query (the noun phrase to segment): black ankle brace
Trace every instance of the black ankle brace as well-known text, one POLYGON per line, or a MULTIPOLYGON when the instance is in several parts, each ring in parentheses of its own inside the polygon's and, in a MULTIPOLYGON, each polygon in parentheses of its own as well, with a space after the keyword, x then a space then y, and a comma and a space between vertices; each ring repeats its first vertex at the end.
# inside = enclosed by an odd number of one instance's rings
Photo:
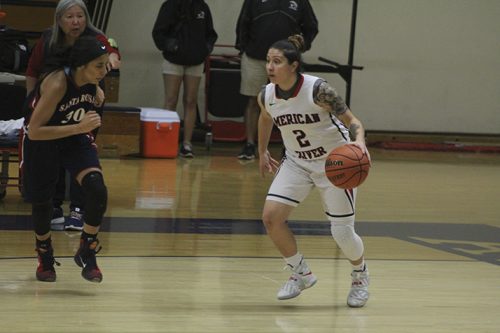
POLYGON ((81 239, 83 240, 84 244, 90 244, 96 241, 97 239, 97 234, 89 234, 83 231, 82 230, 81 239))
POLYGON ((51 238, 49 237, 48 239, 44 240, 42 240, 36 239, 36 248, 39 249, 49 250, 52 246, 51 245, 51 238))

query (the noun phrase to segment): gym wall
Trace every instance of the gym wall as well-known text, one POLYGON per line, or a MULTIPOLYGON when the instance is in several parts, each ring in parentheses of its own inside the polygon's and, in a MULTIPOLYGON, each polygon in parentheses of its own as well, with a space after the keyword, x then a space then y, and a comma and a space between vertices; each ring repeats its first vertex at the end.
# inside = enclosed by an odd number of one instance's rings
MULTIPOLYGON (((364 66, 363 71, 354 71, 351 98, 351 108, 364 123, 368 130, 437 133, 500 134, 500 44, 497 39, 500 34, 500 0, 359 0, 354 57, 354 64, 364 66)), ((157 13, 164 0, 137 1, 133 0, 114 1, 106 33, 117 40, 123 57, 121 73, 119 105, 161 107, 163 103, 163 86, 161 72, 161 54, 152 43, 151 32, 157 13)), ((320 63, 317 59, 321 56, 346 65, 348 57, 352 0, 310 0, 319 20, 319 32, 311 50, 303 56, 308 63, 320 63)), ((219 39, 218 44, 234 44, 236 22, 243 0, 206 0, 211 9, 219 39)), ((345 83, 338 75, 314 73, 324 77, 335 86, 341 95, 345 95, 345 83)), ((200 89, 200 109, 204 108, 204 89, 200 89)), ((231 49, 215 49, 216 52, 237 53, 231 49)))

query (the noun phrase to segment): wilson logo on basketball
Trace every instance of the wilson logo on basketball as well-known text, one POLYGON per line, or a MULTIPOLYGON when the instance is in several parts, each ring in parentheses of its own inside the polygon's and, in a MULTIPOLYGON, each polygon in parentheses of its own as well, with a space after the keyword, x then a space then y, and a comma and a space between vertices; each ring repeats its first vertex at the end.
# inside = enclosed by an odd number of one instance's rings
POLYGON ((331 160, 327 159, 325 163, 326 168, 327 167, 334 166, 343 166, 343 161, 335 160, 331 160))

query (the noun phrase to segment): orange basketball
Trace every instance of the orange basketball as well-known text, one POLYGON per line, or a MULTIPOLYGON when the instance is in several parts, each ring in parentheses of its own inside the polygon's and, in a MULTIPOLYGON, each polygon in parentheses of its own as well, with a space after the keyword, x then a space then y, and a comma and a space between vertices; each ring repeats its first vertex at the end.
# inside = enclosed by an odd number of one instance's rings
POLYGON ((354 145, 350 144, 346 144, 336 148, 329 153, 325 163, 325 173, 331 183, 337 187, 345 189, 349 189, 357 187, 363 183, 368 175, 370 167, 369 161, 367 155, 362 153, 361 149, 354 145))

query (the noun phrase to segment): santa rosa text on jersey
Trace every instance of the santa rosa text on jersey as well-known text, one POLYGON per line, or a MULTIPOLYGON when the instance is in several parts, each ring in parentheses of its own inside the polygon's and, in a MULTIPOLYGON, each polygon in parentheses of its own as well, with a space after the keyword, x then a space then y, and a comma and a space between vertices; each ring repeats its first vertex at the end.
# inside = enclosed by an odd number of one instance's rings
POLYGON ((76 97, 61 105, 60 106, 58 112, 62 112, 66 111, 69 107, 76 105, 82 102, 86 102, 90 103, 95 104, 95 96, 91 94, 83 94, 79 97, 76 97))

